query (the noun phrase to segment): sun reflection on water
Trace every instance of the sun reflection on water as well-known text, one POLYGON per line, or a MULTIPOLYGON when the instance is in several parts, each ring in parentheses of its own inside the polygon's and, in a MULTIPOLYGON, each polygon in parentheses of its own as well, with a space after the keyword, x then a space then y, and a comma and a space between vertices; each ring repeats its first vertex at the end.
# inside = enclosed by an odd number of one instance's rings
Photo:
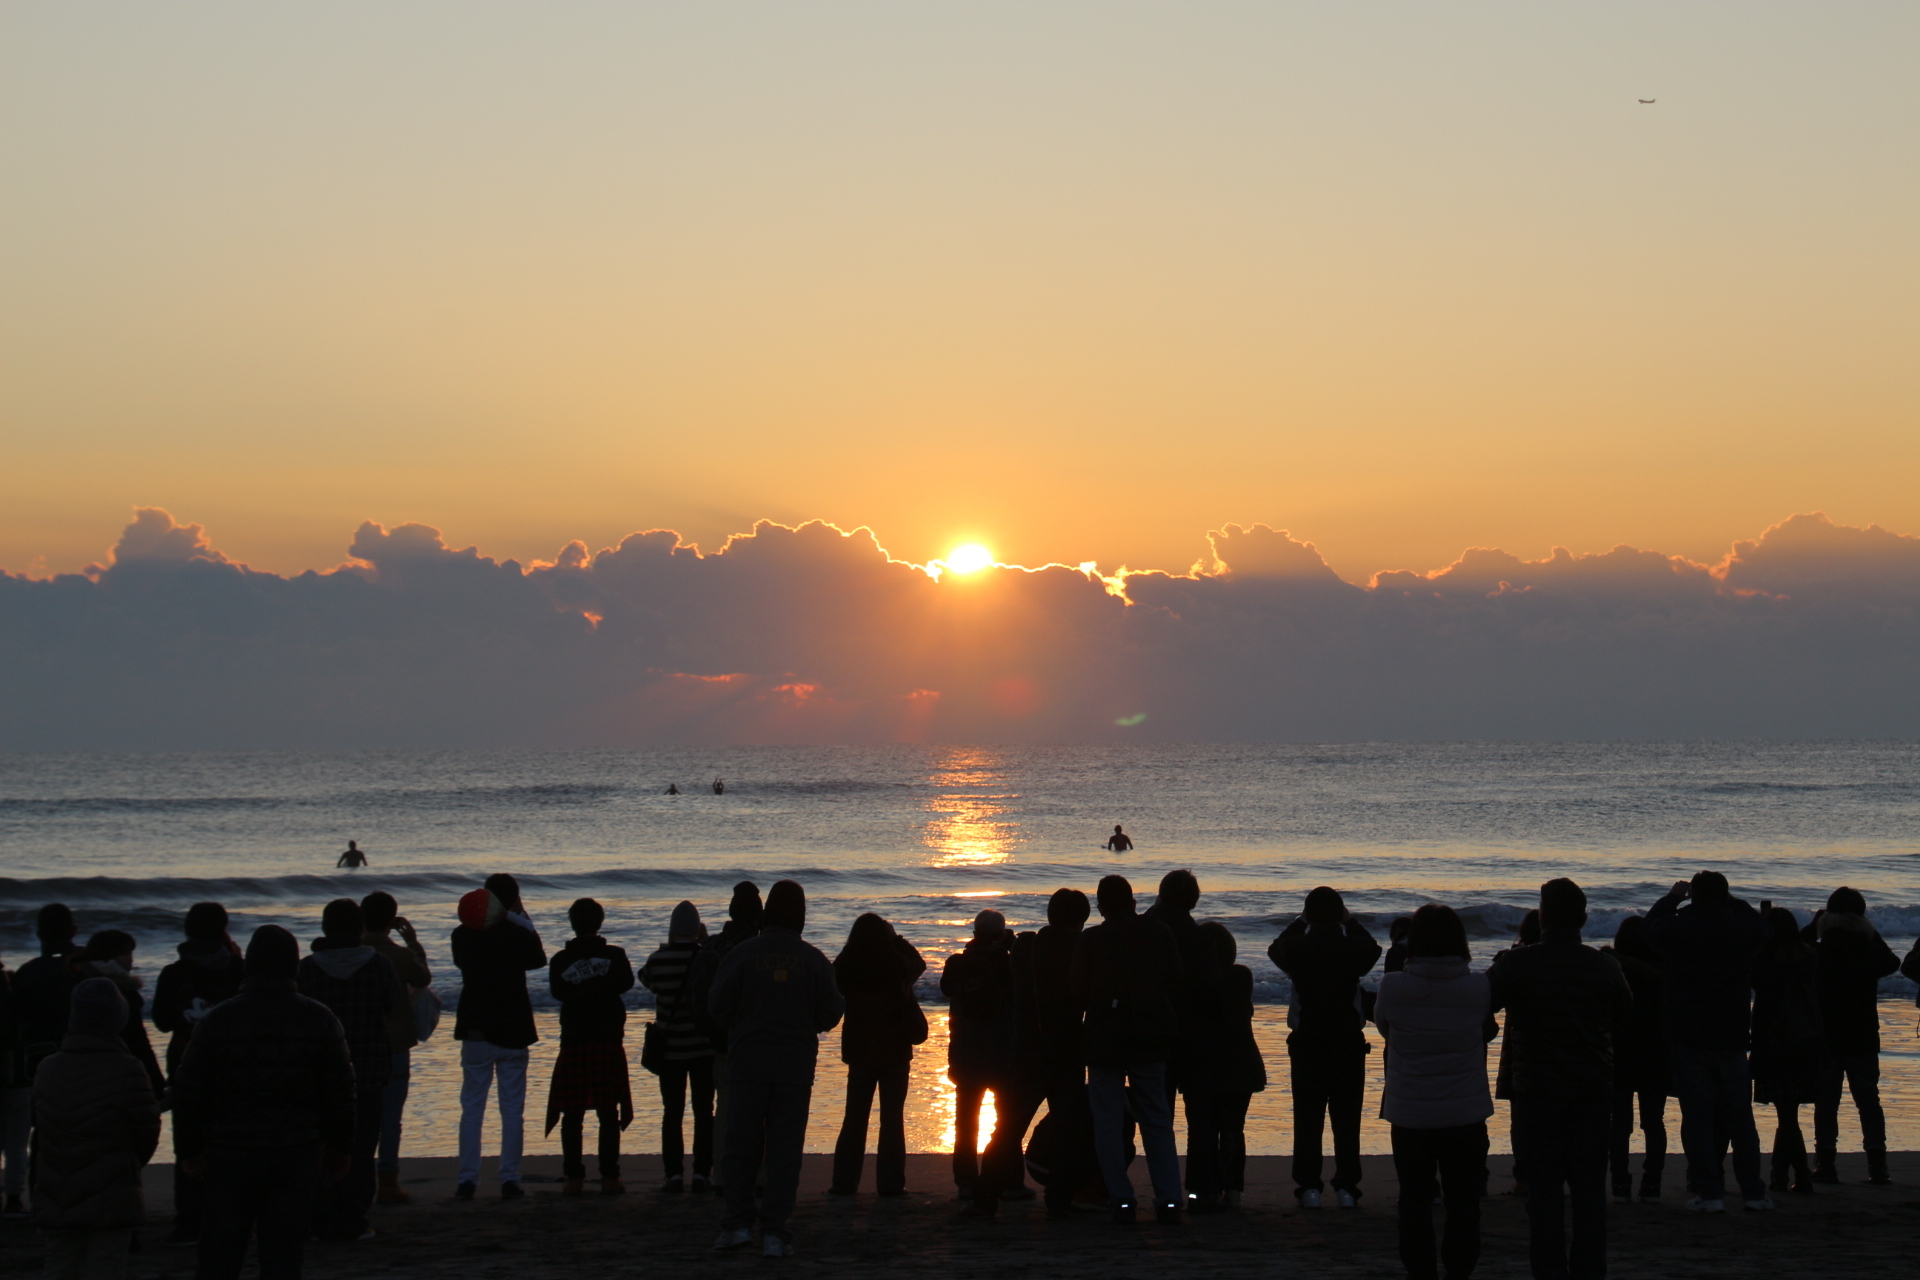
POLYGON ((923 843, 936 854, 935 866, 988 866, 1008 861, 1020 840, 1018 822, 1007 818, 1016 796, 1007 791, 1009 780, 995 752, 978 749, 958 749, 946 753, 931 770, 928 781, 941 791, 923 804, 929 816, 922 834, 923 843))

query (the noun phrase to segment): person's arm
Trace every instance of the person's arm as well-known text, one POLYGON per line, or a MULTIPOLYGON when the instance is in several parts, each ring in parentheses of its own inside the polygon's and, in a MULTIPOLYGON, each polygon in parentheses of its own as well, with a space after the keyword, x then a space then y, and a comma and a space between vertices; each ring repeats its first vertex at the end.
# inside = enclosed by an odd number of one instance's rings
POLYGON ((1511 950, 1504 950, 1495 954, 1487 975, 1491 1000, 1489 1012, 1489 1019, 1508 1007, 1513 994, 1511 950))
POLYGON ((323 1145, 332 1153, 344 1154, 351 1152, 355 1120, 355 1083, 350 1054, 343 1029, 337 1018, 331 1018, 331 1031, 318 1048, 321 1070, 320 1116, 323 1145))
POLYGON ((1345 936, 1350 959, 1355 977, 1363 977, 1374 967, 1382 954, 1382 949, 1362 923, 1349 916, 1344 924, 1345 936))
POLYGON ((809 958, 814 996, 813 1020, 817 1033, 825 1033, 838 1025, 845 1011, 845 1000, 838 987, 831 964, 822 953, 815 948, 809 958))
POLYGON ((1396 993, 1400 983, 1395 980, 1401 976, 1397 972, 1383 976, 1376 994, 1372 1020, 1385 1038, 1389 1033, 1390 1024, 1397 1006, 1396 993))
MULTIPOLYGON (((635 974, 629 958, 623 948, 609 948, 612 952, 612 963, 607 975, 608 993, 615 995, 625 994, 635 986, 635 974)), ((685 979, 683 978, 682 994, 684 998, 685 988, 685 979)), ((690 965, 687 974, 690 976, 690 965)))
POLYGON ((1068 988, 1076 1006, 1083 1010, 1090 1008, 1093 997, 1093 973, 1094 959, 1092 955, 1094 932, 1089 930, 1082 933, 1075 943, 1069 965, 1068 988))
POLYGON ((1902 964, 1900 972, 1910 980, 1920 983, 1920 939, 1915 944, 1902 964))
POLYGON ((156 981, 150 1012, 155 1029, 172 1034, 184 1028, 185 1024, 180 1016, 185 1004, 180 994, 180 982, 174 964, 162 968, 156 981))
POLYGON ((1270 960, 1284 972, 1292 974, 1291 958, 1294 946, 1306 934, 1307 922, 1303 915, 1294 919, 1276 938, 1270 945, 1267 953, 1270 960))
POLYGON ((171 1117, 176 1149, 181 1161, 191 1161, 200 1156, 206 1145, 207 1118, 215 1065, 220 1049, 217 1027, 211 1032, 204 1018, 190 1040, 170 1083, 171 1117))
POLYGON ((423 988, 431 985, 431 972, 424 948, 410 922, 402 916, 394 921, 393 927, 400 935, 402 942, 401 954, 394 960, 401 981, 410 988, 423 988))
POLYGON ((150 1161, 158 1145, 161 1127, 159 1105, 144 1074, 127 1073, 119 1110, 130 1150, 139 1166, 143 1166, 150 1161))
POLYGON ((1868 965, 1873 976, 1876 980, 1894 973, 1900 969, 1900 960, 1883 938, 1876 931, 1871 934, 1870 951, 1868 965))
POLYGON ((896 934, 894 940, 901 963, 903 979, 910 984, 915 983, 928 967, 924 957, 910 942, 896 934))
POLYGON ((533 970, 545 967, 547 963, 547 956, 537 932, 533 931, 531 924, 527 923, 524 928, 512 935, 520 967, 525 970, 533 970))
POLYGON ((963 991, 966 979, 967 959, 965 952, 950 954, 943 963, 942 974, 939 986, 942 994, 951 1000, 963 991))

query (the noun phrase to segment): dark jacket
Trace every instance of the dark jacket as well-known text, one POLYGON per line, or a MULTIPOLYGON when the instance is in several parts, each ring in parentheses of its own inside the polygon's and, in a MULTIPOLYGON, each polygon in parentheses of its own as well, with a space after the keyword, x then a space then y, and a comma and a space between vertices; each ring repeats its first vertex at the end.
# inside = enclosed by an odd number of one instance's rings
POLYGON ((914 984, 927 967, 924 959, 909 941, 896 935, 886 953, 844 951, 832 961, 836 984, 846 1003, 841 1040, 841 1060, 850 1066, 877 1071, 896 1069, 911 1059, 915 1037, 924 1029, 924 1016, 919 1014, 914 984))
POLYGON ((623 1042, 627 1013, 624 995, 635 986, 635 973, 625 950, 596 937, 572 939, 551 958, 548 968, 549 991, 560 1006, 561 1045, 623 1042))
POLYGON ((25 1041, 17 1007, 12 994, 12 975, 0 964, 0 1090, 27 1087, 31 1079, 26 1068, 25 1041))
POLYGON ((1247 965, 1224 966, 1215 980, 1213 1002, 1217 1028, 1209 1037, 1209 1051, 1203 1061, 1213 1088, 1224 1095, 1249 1094, 1266 1089, 1267 1078, 1263 1057, 1253 1030, 1253 977, 1247 965))
POLYGON ((729 1044, 728 1081, 813 1082, 819 1036, 838 1024, 845 1008, 828 959, 792 929, 770 926, 734 947, 722 963, 709 992, 710 1012, 726 1026, 729 1044))
POLYGON ((1182 986, 1175 1004, 1182 1032, 1174 1054, 1176 1060, 1192 1059, 1196 1064, 1210 1053, 1221 1032, 1221 984, 1224 968, 1215 945, 1189 911, 1158 902, 1143 914, 1169 928, 1182 961, 1182 986))
POLYGON ((758 934, 758 926, 748 926, 731 919, 723 926, 718 938, 709 938, 697 953, 688 979, 691 1009, 696 1025, 706 1036, 716 1054, 724 1054, 729 1050, 725 1024, 713 1016, 709 1003, 712 984, 724 959, 734 946, 758 934))
POLYGON ((457 1040, 482 1040, 504 1049, 526 1049, 538 1040, 525 976, 527 971, 545 968, 548 959, 537 934, 509 918, 483 930, 461 925, 450 934, 453 961, 463 974, 454 1034, 457 1040))
POLYGON ((48 951, 22 965, 12 976, 10 988, 14 1017, 27 1075, 30 1080, 39 1061, 57 1050, 66 1033, 70 1007, 71 992, 80 979, 73 971, 70 963, 76 949, 69 944, 64 949, 48 951))
POLYGON ((991 1083, 1003 1081, 1011 1069, 1014 1025, 1014 988, 1011 958, 1012 933, 1004 930, 990 939, 971 939, 962 952, 949 956, 943 966, 940 988, 949 1001, 949 1080, 991 1083))
POLYGON ((1671 1095, 1670 1053, 1662 1009, 1660 968, 1656 962, 1637 954, 1623 954, 1608 946, 1600 949, 1619 963, 1633 995, 1633 1010, 1627 1022, 1617 1028, 1613 1046, 1616 1089, 1661 1096, 1671 1095))
POLYGON ((34 1086, 33 1210, 36 1226, 43 1231, 116 1230, 142 1227, 145 1215, 141 1171, 156 1149, 160 1129, 159 1112, 148 1074, 119 1037, 75 1034, 64 1037, 60 1050, 41 1061, 34 1086))
POLYGON ((325 1005, 339 1019, 345 1034, 358 1088, 362 1093, 382 1090, 391 1076, 391 1051, 388 1018, 393 1007, 407 998, 389 961, 358 940, 344 942, 321 938, 313 942, 313 953, 301 960, 297 976, 300 993, 325 1005))
POLYGON ((113 982, 128 1005, 128 1019, 122 1031, 122 1038, 133 1057, 147 1071, 151 1088, 156 1098, 165 1093, 166 1081, 150 1042, 145 1020, 145 1000, 141 980, 136 976, 126 973, 110 962, 89 962, 76 959, 68 961, 73 981, 67 988, 69 1000, 74 985, 91 977, 105 977, 113 982))
POLYGON ((1709 905, 1693 901, 1681 908, 1681 899, 1671 893, 1656 902, 1647 914, 1646 936, 1661 957, 1663 1015, 1670 1045, 1713 1050, 1745 1050, 1750 1032, 1750 997, 1753 966, 1763 939, 1763 923, 1754 908, 1737 898, 1709 905))
POLYGON ((1075 996, 1072 984, 1073 958, 1084 928, 1050 924, 1042 927, 1035 935, 1030 953, 1016 945, 1016 983, 1030 986, 1030 998, 1033 1010, 1033 1034, 1038 1038, 1034 1058, 1052 1068, 1079 1070, 1084 1067, 1084 1004, 1075 996))
POLYGON ((211 1147, 272 1148, 323 1144, 342 1153, 350 1149, 354 1123, 355 1083, 345 1035, 338 1018, 324 1004, 299 994, 293 979, 254 978, 243 982, 240 994, 216 1007, 200 1020, 176 1074, 173 1091, 175 1147, 181 1158, 195 1158, 211 1147))
POLYGON ((1071 990, 1085 1014, 1083 1048, 1088 1065, 1112 1069, 1167 1061, 1175 1049, 1180 1031, 1176 1002, 1185 980, 1178 948, 1167 926, 1141 915, 1110 917, 1081 933, 1072 961, 1071 990))
POLYGON ((1861 1055, 1880 1051, 1878 988, 1880 979, 1896 972, 1901 964, 1896 954, 1863 916, 1827 912, 1802 933, 1818 953, 1817 988, 1827 1050, 1834 1055, 1861 1055))
POLYGON ((1750 1067, 1756 1103, 1810 1103, 1815 1101, 1824 1051, 1824 1039, 1817 981, 1821 958, 1810 948, 1788 952, 1768 948, 1755 962, 1750 1067))
POLYGON ((387 960, 393 967, 400 984, 402 997, 388 1013, 389 1049, 396 1053, 406 1051, 419 1044, 414 1009, 414 994, 431 986, 431 972, 423 950, 396 939, 386 932, 362 934, 362 942, 387 960))
POLYGON ((177 945, 179 959, 163 968, 156 982, 151 1014, 155 1029, 171 1034, 166 1053, 166 1071, 170 1078, 176 1070, 196 1024, 211 1008, 238 993, 242 979, 242 957, 231 942, 189 939, 177 945))
POLYGON ((1359 982, 1379 959, 1383 951, 1359 922, 1350 920, 1339 926, 1309 926, 1304 916, 1291 923, 1268 948, 1269 959, 1290 977, 1293 987, 1293 1010, 1288 1045, 1290 1053, 1336 1050, 1365 1054, 1369 1049, 1364 1034, 1364 1019, 1359 1007, 1359 982))
POLYGON ((1503 1064, 1513 1099, 1572 1102, 1609 1102, 1614 1092, 1613 1038, 1617 1029, 1629 1020, 1632 1010, 1632 992, 1619 964, 1610 956, 1582 944, 1577 929, 1547 929, 1539 943, 1498 952, 1488 975, 1494 1011, 1507 1010, 1503 1064))

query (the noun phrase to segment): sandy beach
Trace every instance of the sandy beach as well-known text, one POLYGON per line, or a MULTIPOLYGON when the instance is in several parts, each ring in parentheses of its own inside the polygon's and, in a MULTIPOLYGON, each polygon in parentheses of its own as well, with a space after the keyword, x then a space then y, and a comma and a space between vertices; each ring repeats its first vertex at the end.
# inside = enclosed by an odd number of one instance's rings
MULTIPOLYGON (((402 1174, 414 1204, 376 1209, 377 1239, 350 1245, 316 1245, 309 1251, 307 1274, 319 1280, 379 1275, 540 1280, 626 1273, 728 1275, 775 1269, 806 1275, 867 1276, 920 1272, 954 1278, 1046 1273, 1064 1279, 1179 1273, 1182 1280, 1261 1276, 1394 1277, 1402 1275, 1395 1244, 1395 1188, 1390 1159, 1367 1156, 1362 1209, 1303 1211, 1293 1205, 1285 1158, 1252 1157, 1244 1208, 1173 1227, 1114 1228, 1097 1210, 1050 1222, 1038 1202, 1012 1203, 992 1223, 960 1218, 942 1155, 909 1157, 909 1195, 895 1199, 827 1197, 828 1158, 808 1156, 795 1221, 799 1256, 784 1262, 765 1261, 755 1252, 711 1253, 721 1209, 713 1199, 653 1192, 656 1157, 630 1156, 625 1167, 633 1190, 623 1197, 562 1198, 556 1157, 532 1157, 524 1168, 528 1198, 510 1204, 496 1200, 489 1174, 479 1201, 454 1202, 452 1159, 409 1159, 402 1174)), ((1691 1215, 1672 1181, 1663 1204, 1609 1206, 1611 1270, 1617 1276, 1724 1277, 1782 1274, 1911 1277, 1920 1248, 1920 1153, 1895 1153, 1892 1187, 1865 1187, 1862 1156, 1841 1156, 1843 1183, 1811 1197, 1783 1196, 1772 1214, 1691 1215)), ((1517 1201, 1497 1194, 1484 1202, 1482 1276, 1494 1280, 1527 1276, 1525 1214, 1517 1201)), ((163 1245, 172 1167, 154 1164, 148 1171, 150 1242, 135 1258, 134 1277, 182 1280, 193 1273, 193 1249, 163 1245)), ((0 1276, 36 1274, 41 1250, 29 1223, 8 1221, 0 1231, 0 1276)), ((1507 1186, 1507 1159, 1494 1157, 1495 1188, 1507 1186)))

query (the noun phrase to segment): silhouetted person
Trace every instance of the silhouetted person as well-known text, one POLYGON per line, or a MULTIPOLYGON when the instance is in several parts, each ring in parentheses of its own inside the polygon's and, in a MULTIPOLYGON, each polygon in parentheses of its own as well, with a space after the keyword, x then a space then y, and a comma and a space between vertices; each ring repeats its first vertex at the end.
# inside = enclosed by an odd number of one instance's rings
POLYGON ((1298 1203, 1305 1208, 1322 1207, 1322 1129, 1330 1120, 1335 1148, 1334 1190, 1340 1208, 1357 1208, 1362 1170, 1359 1147, 1360 1114, 1365 1085, 1366 1056, 1370 1051, 1359 1006, 1359 981, 1379 959, 1382 949, 1348 911, 1338 891, 1322 885, 1307 894, 1303 911, 1269 947, 1268 956, 1293 981, 1288 1040, 1294 1108, 1293 1175, 1298 1203))
POLYGON ((145 1217, 141 1170, 156 1149, 160 1126, 158 1107, 145 1070, 130 1054, 120 1033, 129 1011, 114 982, 95 977, 79 983, 73 991, 68 1029, 58 1051, 41 1061, 34 1088, 35 1157, 33 1215, 46 1249, 46 1276, 107 1280, 125 1275, 133 1234, 145 1217))
POLYGON ((1133 840, 1125 833, 1121 824, 1116 824, 1113 833, 1103 847, 1117 853, 1122 853, 1131 851, 1133 847, 1133 840))
POLYGON ((1645 936, 1646 918, 1629 914, 1617 927, 1613 947, 1601 949, 1614 957, 1628 981, 1634 1002, 1629 1020, 1616 1031, 1614 1043, 1614 1085, 1609 1162, 1614 1198, 1625 1202, 1634 1196, 1630 1152, 1637 1105, 1645 1151, 1638 1193, 1641 1202, 1655 1202, 1660 1198, 1667 1146, 1665 1114, 1671 1079, 1667 1033, 1663 1022, 1659 957, 1645 936))
POLYGON ((292 934, 276 926, 261 926, 247 944, 241 993, 210 1010, 197 1025, 172 1086, 173 1120, 190 1175, 205 1180, 196 1276, 201 1280, 237 1280, 251 1237, 257 1236, 260 1280, 293 1280, 299 1276, 314 1201, 323 1181, 338 1181, 348 1174, 355 1115, 355 1083, 347 1042, 338 1018, 325 1006, 295 989, 300 950, 292 934))
POLYGON ((840 1195, 856 1194, 861 1180, 870 1118, 876 1092, 880 1107, 875 1186, 881 1196, 896 1196, 905 1191, 906 1148, 904 1111, 914 1046, 925 1041, 929 1029, 914 992, 914 984, 927 967, 919 952, 882 917, 869 911, 856 918, 844 946, 832 962, 836 985, 846 1003, 841 1039, 841 1056, 848 1069, 844 1118, 835 1144, 830 1192, 840 1195))
POLYGON ((145 1004, 141 980, 134 972, 136 942, 130 935, 115 928, 96 932, 83 949, 71 959, 70 966, 76 983, 90 977, 102 977, 111 980, 119 990, 128 1007, 128 1018, 122 1033, 129 1050, 147 1071, 151 1087, 157 1098, 165 1093, 165 1080, 151 1045, 143 1016, 145 1004))
POLYGON ((1392 1153, 1399 1186, 1399 1252, 1411 1280, 1440 1280, 1442 1263, 1448 1280, 1467 1280, 1480 1254, 1480 1205, 1488 1143, 1486 1121, 1494 1109, 1487 1082, 1486 1047, 1492 1004, 1488 976, 1471 972, 1468 939, 1459 917, 1448 907, 1428 903, 1409 920, 1404 966, 1382 977, 1373 1016, 1385 1039, 1385 1086, 1382 1111, 1391 1128, 1392 1153), (1431 1214, 1436 1195, 1443 1196, 1446 1208, 1444 1236, 1436 1255, 1431 1214))
MULTIPOLYGON (((1252 1095, 1265 1090, 1267 1079, 1263 1058, 1253 1031, 1253 979, 1250 969, 1237 963, 1237 942, 1231 931, 1218 921, 1206 921, 1199 928, 1214 948, 1211 973, 1214 990, 1210 1002, 1214 1015, 1207 1028, 1203 1059, 1213 1106, 1214 1149, 1201 1154, 1212 1161, 1220 1189, 1220 1204, 1237 1208, 1243 1194, 1246 1158, 1245 1123, 1252 1095)), ((1195 1137, 1189 1130, 1190 1150, 1195 1137)))
MULTIPOLYGON (((596 899, 580 898, 569 907, 568 918, 575 935, 551 958, 548 968, 550 993, 560 1005, 561 1043, 550 1081, 544 1133, 550 1135, 557 1122, 561 1127, 563 1194, 576 1196, 585 1193, 584 1123, 590 1112, 598 1122, 598 1171, 603 1195, 624 1193, 620 1170, 621 1134, 634 1117, 624 1031, 627 1015, 624 996, 635 984, 635 974, 626 952, 599 936, 606 914, 596 899)), ((684 951, 666 967, 674 968, 673 994, 677 997, 684 972, 684 951)), ((673 1115, 672 1137, 679 1138, 679 1115, 673 1115)))
POLYGON ((721 778, 716 777, 712 785, 714 795, 723 795, 725 791, 725 784, 721 778))
POLYGON ((480 1169, 482 1130, 488 1096, 496 1083, 501 1130, 500 1193, 503 1199, 519 1199, 525 1194, 519 1182, 529 1048, 538 1038, 526 984, 526 972, 546 967, 547 957, 534 926, 522 907, 516 880, 503 873, 489 877, 484 888, 462 896, 458 908, 460 924, 450 935, 452 958, 464 977, 453 1036, 461 1042, 462 1084, 457 1199, 470 1200, 476 1195, 480 1169))
POLYGON ((1760 1170, 1759 1143, 1751 1106, 1751 1079, 1747 1053, 1750 1040, 1750 998, 1754 966, 1764 934, 1760 917, 1750 905, 1732 896, 1725 876, 1715 871, 1701 871, 1690 882, 1679 882, 1648 912, 1646 934, 1661 958, 1663 1012, 1670 1049, 1674 1091, 1681 1104, 1683 1145, 1688 1161, 1689 1209, 1706 1212, 1723 1212, 1725 1193, 1720 1137, 1731 1143, 1735 1176, 1749 1209, 1772 1208, 1760 1170))
POLYGON ((692 1010, 697 1024, 706 1035, 713 1048, 715 1163, 712 1178, 713 1190, 717 1193, 723 1189, 728 1127, 728 1041, 725 1023, 712 1015, 708 1004, 712 983, 725 956, 739 943, 760 933, 763 909, 759 890, 753 881, 740 881, 733 888, 728 910, 729 918, 718 937, 709 939, 696 955, 690 975, 692 1010))
POLYGON ((694 1012, 688 981, 707 937, 695 904, 684 900, 675 906, 669 921, 669 941, 654 952, 641 973, 641 980, 656 996, 655 1035, 664 1036, 658 1080, 662 1101, 661 1149, 664 1166, 663 1192, 679 1192, 685 1174, 684 1115, 690 1093, 693 1112, 693 1191, 708 1193, 713 1169, 714 1049, 694 1012))
POLYGON ((1580 941, 1587 915, 1585 894, 1572 880, 1561 878, 1542 885, 1540 902, 1541 942, 1497 954, 1488 976, 1495 1011, 1507 1010, 1505 1032, 1512 1104, 1514 1148, 1525 1167, 1532 1275, 1538 1280, 1597 1280, 1606 1273, 1606 1170, 1614 1080, 1613 1037, 1631 1015, 1632 993, 1617 961, 1580 941), (1571 1239, 1563 1215, 1570 1201, 1571 1239))
POLYGON ((1859 1115, 1870 1183, 1882 1186, 1890 1182, 1886 1151, 1886 1123, 1879 1093, 1879 1018, 1877 1009, 1879 980, 1897 971, 1901 962, 1867 918, 1865 899, 1858 891, 1844 886, 1834 891, 1806 932, 1819 958, 1817 984, 1827 1053, 1815 1107, 1815 1128, 1818 1163, 1815 1180, 1837 1182, 1838 1117, 1843 1082, 1849 1089, 1859 1115))
POLYGON ((1225 970, 1217 947, 1191 915, 1201 896, 1197 880, 1188 869, 1169 871, 1161 880, 1155 905, 1144 914, 1167 927, 1180 953, 1183 979, 1176 1006, 1181 1031, 1168 1063, 1168 1094, 1170 1114, 1176 1092, 1184 1102, 1187 1137, 1185 1175, 1188 1208, 1204 1213, 1224 1208, 1218 1160, 1220 1137, 1212 1086, 1213 1063, 1218 1052, 1224 1014, 1222 1005, 1225 970))
POLYGON ((369 865, 367 856, 364 851, 359 848, 356 841, 350 840, 348 847, 339 857, 335 866, 339 868, 355 869, 369 865))
POLYGON ((1755 1102, 1775 1107, 1776 1126, 1771 1159, 1771 1190, 1813 1192, 1812 1176, 1797 1108, 1815 1101, 1826 1051, 1815 973, 1819 962, 1810 944, 1803 940, 1792 912, 1774 907, 1763 916, 1767 936, 1755 965, 1751 1065, 1755 1102))
POLYGON ((12 1079, 0 1082, 0 1143, 4 1143, 4 1214, 24 1217, 29 1166, 28 1150, 32 1119, 32 1083, 38 1062, 57 1051, 66 1031, 71 991, 79 979, 70 966, 76 929, 72 912, 62 903, 44 905, 35 915, 40 954, 9 976, 1 1031, 11 1049, 5 1073, 12 1079))
POLYGON ((382 1092, 380 1124, 376 1150, 377 1202, 384 1204, 408 1204, 412 1197, 399 1186, 399 1156, 405 1107, 410 1091, 412 1048, 420 1042, 416 1008, 432 981, 423 945, 409 921, 398 914, 398 904, 391 894, 379 890, 362 898, 363 942, 388 961, 399 979, 402 997, 388 1013, 390 1061, 388 1080, 382 1092), (397 931, 400 941, 390 936, 397 931))
MULTIPOLYGON (((1045 1197, 1049 1217, 1070 1217, 1075 1194, 1101 1176, 1095 1149, 1093 1120, 1087 1097, 1084 1008, 1072 985, 1074 956, 1092 910, 1084 892, 1063 887, 1052 894, 1047 907, 1048 924, 1032 935, 1030 946, 1017 939, 1013 956, 1016 1014, 1016 1061, 1036 1073, 1048 1116, 1036 1128, 1025 1153, 1031 1158, 1036 1146, 1044 1147, 1045 1197)), ((990 1141, 977 1206, 989 1195, 996 1204, 1000 1189, 1022 1181, 1019 1147, 1004 1152, 990 1141)))
POLYGON ((949 956, 942 967, 941 990, 949 1002, 949 1079, 955 1086, 955 1139, 951 1172, 962 1199, 972 1199, 978 1175, 979 1114, 987 1091, 996 1094, 996 1110, 1012 1066, 1013 1004, 1012 937, 1000 912, 988 909, 977 914, 972 937, 962 952, 949 956))
POLYGON ((820 1035, 838 1024, 845 1008, 829 961, 800 936, 805 922, 805 895, 799 883, 781 879, 770 888, 758 936, 736 944, 722 962, 708 998, 712 1014, 727 1026, 729 1046, 729 1103, 725 1182, 726 1210, 715 1250, 729 1250, 750 1242, 757 1216, 765 1257, 788 1257, 794 1252, 788 1222, 796 1197, 820 1035), (755 1169, 764 1163, 764 1196, 755 1204, 755 1169))
MULTIPOLYGON (((1541 936, 1540 912, 1538 908, 1530 908, 1524 914, 1517 928, 1515 940, 1508 949, 1515 949, 1538 944, 1541 936)), ((1511 1103, 1510 1071, 1506 1058, 1507 1043, 1503 1038, 1497 1065, 1494 1099, 1511 1103)), ((1513 1185, 1509 1194, 1525 1196, 1525 1179, 1521 1161, 1517 1151, 1510 1162, 1513 1185)), ((1509 1105, 1509 1132, 1512 1127, 1511 1105, 1509 1105)))
POLYGON ((1032 1199, 1035 1193, 1026 1185, 1023 1149, 1030 1126, 1052 1087, 1053 1068, 1042 1033, 1034 970, 1040 934, 1031 931, 1013 935, 1010 959, 1011 978, 1010 1047, 999 1088, 995 1089, 995 1119, 992 1134, 980 1156, 979 1176, 975 1184, 973 1204, 962 1212, 975 1217, 995 1217, 1002 1199, 1032 1199))
MULTIPOLYGON (((227 933, 228 915, 221 903, 205 902, 192 905, 184 919, 185 940, 177 946, 179 959, 163 968, 157 978, 151 1012, 155 1029, 170 1033, 165 1062, 168 1079, 176 1074, 195 1027, 210 1009, 239 993, 243 975, 243 955, 227 933)), ((198 1238, 201 1184, 184 1173, 175 1134, 174 1219, 168 1243, 191 1243, 198 1238)))
POLYGON ((321 1239, 354 1240, 371 1234, 368 1216, 376 1191, 375 1161, 385 1088, 392 1068, 388 1024, 392 1011, 407 1001, 392 965, 363 941, 364 917, 357 901, 345 897, 327 903, 322 916, 323 936, 312 943, 312 953, 302 960, 297 972, 298 991, 332 1009, 345 1031, 355 1077, 356 1097, 349 1174, 323 1192, 316 1210, 315 1232, 321 1239))
POLYGON ((1109 874, 1099 882, 1096 896, 1103 923, 1083 931, 1074 953, 1071 986, 1085 1013, 1084 1046, 1096 1152, 1116 1223, 1134 1222, 1136 1201, 1125 1158, 1127 1111, 1137 1123, 1155 1198, 1156 1221, 1180 1222, 1182 1194, 1178 1153, 1166 1091, 1166 1065, 1181 1031, 1175 1003, 1182 988, 1183 976, 1178 948, 1165 925, 1137 914, 1132 889, 1126 878, 1109 874))
POLYGON ((664 794, 671 796, 677 796, 682 794, 676 784, 670 783, 664 794))
POLYGON ((1403 969, 1407 954, 1407 945, 1406 941, 1411 925, 1411 917, 1396 917, 1389 925, 1389 943, 1382 962, 1382 974, 1397 972, 1403 969))

